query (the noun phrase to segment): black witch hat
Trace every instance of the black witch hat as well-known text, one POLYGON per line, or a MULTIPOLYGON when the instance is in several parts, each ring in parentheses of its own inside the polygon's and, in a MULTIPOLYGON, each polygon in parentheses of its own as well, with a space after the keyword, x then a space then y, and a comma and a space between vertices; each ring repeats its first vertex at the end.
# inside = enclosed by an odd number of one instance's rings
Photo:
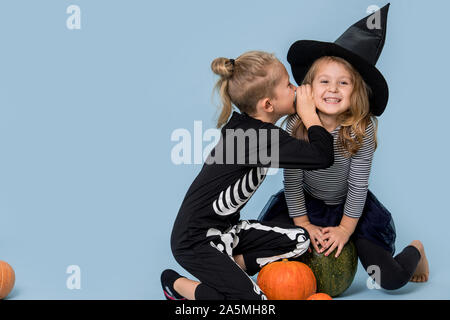
POLYGON ((370 106, 370 110, 373 115, 378 116, 382 114, 386 107, 389 93, 387 82, 381 73, 375 66, 383 48, 386 34, 387 16, 390 4, 388 4, 376 12, 359 21, 346 30, 334 43, 309 40, 300 40, 292 44, 288 52, 287 59, 291 66, 294 78, 297 83, 301 84, 306 74, 314 61, 323 56, 335 56, 343 58, 353 65, 360 74, 371 89, 372 93, 369 97, 370 106))

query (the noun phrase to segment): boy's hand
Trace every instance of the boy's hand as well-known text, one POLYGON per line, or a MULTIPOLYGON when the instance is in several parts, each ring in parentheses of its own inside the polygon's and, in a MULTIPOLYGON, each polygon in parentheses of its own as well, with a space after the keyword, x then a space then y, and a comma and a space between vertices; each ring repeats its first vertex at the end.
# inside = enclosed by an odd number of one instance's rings
POLYGON ((314 102, 311 85, 305 84, 297 87, 296 92, 296 109, 297 113, 300 117, 307 128, 313 125, 322 125, 318 116, 316 112, 316 108, 314 102))
POLYGON ((335 259, 339 256, 344 246, 348 241, 351 235, 352 234, 340 225, 336 227, 331 227, 323 228, 322 231, 324 234, 323 238, 326 244, 322 249, 323 250, 329 249, 325 254, 326 257, 331 253, 337 248, 337 251, 335 255, 335 259))
POLYGON ((302 85, 297 87, 296 92, 296 110, 299 115, 302 119, 304 115, 315 113, 316 109, 314 103, 311 86, 308 84, 304 85, 302 85))

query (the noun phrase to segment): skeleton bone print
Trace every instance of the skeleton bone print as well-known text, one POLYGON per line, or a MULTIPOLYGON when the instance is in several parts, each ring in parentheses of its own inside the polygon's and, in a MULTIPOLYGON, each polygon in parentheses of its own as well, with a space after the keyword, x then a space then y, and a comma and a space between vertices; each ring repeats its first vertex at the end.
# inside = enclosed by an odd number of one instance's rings
MULTIPOLYGON (((222 232, 219 230, 214 228, 210 228, 207 233, 207 237, 214 237, 209 243, 214 248, 220 252, 226 254, 235 264, 241 268, 234 259, 233 251, 240 242, 239 236, 244 232, 258 231, 259 234, 255 234, 255 236, 261 236, 261 232, 267 232, 284 236, 296 244, 295 247, 285 252, 280 252, 274 255, 264 256, 256 258, 256 262, 259 266, 261 268, 270 263, 287 258, 297 257, 304 253, 309 247, 310 241, 306 235, 304 229, 300 228, 282 228, 275 226, 267 226, 258 222, 251 222, 247 220, 241 220, 239 223, 222 232)), ((266 300, 267 298, 259 287, 247 273, 245 273, 250 281, 254 291, 261 299, 266 300)))
MULTIPOLYGON (((239 242, 239 238, 237 234, 242 229, 242 224, 248 224, 248 221, 243 221, 238 225, 234 226, 228 230, 223 233, 219 230, 214 228, 210 228, 207 233, 207 237, 214 236, 218 236, 221 238, 216 240, 216 244, 214 241, 210 241, 210 245, 214 248, 223 253, 226 253, 231 260, 240 268, 242 267, 234 260, 232 251, 236 247, 239 242)), ((263 300, 267 300, 266 296, 255 282, 251 277, 247 275, 253 287, 253 291, 263 300)))
POLYGON ((239 234, 243 231, 253 229, 268 232, 274 232, 285 236, 291 240, 296 242, 296 247, 290 251, 276 255, 265 257, 259 257, 256 261, 261 268, 270 263, 276 261, 289 258, 297 257, 301 255, 309 248, 310 242, 309 238, 305 235, 305 230, 301 228, 283 228, 275 226, 267 226, 257 222, 251 222, 247 220, 241 220, 238 224, 233 226, 224 232, 223 233, 219 230, 211 227, 207 232, 207 237, 218 236, 215 242, 210 240, 210 245, 221 252, 227 254, 234 262, 233 255, 233 249, 239 244, 239 234))
POLYGON ((222 191, 217 199, 213 203, 213 208, 215 213, 221 216, 224 216, 232 214, 239 210, 251 197, 265 178, 268 168, 260 167, 252 168, 252 169, 236 182, 228 187, 225 191, 222 191), (248 183, 249 189, 246 188, 248 183), (256 179, 256 184, 254 183, 256 179), (240 196, 241 193, 243 197, 240 196))

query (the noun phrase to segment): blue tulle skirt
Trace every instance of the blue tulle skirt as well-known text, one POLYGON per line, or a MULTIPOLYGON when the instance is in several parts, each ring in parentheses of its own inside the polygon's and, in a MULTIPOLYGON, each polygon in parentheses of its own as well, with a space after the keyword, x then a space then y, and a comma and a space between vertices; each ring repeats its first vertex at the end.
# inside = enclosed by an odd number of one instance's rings
MULTIPOLYGON (((373 242, 384 248, 393 255, 395 251, 395 242, 396 234, 394 222, 390 213, 378 200, 370 191, 368 191, 365 205, 361 216, 352 237, 357 238, 364 238, 373 242)), ((328 205, 323 201, 315 198, 305 191, 305 203, 309 220, 312 224, 323 227, 339 225, 342 218, 345 204, 335 205, 328 205)), ((280 223, 294 224, 288 214, 288 210, 285 198, 284 188, 271 197, 259 216, 257 220, 264 221, 276 221, 280 223)))

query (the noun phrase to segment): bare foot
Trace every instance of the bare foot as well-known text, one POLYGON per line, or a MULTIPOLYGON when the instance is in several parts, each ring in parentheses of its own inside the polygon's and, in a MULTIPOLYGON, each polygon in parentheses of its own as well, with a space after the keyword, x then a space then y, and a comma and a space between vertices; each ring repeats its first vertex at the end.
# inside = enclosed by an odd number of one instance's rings
POLYGON ((410 245, 415 247, 419 250, 421 257, 418 264, 416 269, 415 272, 410 280, 410 281, 415 282, 425 282, 428 280, 429 274, 429 268, 428 261, 426 257, 423 244, 418 240, 413 240, 410 245))

